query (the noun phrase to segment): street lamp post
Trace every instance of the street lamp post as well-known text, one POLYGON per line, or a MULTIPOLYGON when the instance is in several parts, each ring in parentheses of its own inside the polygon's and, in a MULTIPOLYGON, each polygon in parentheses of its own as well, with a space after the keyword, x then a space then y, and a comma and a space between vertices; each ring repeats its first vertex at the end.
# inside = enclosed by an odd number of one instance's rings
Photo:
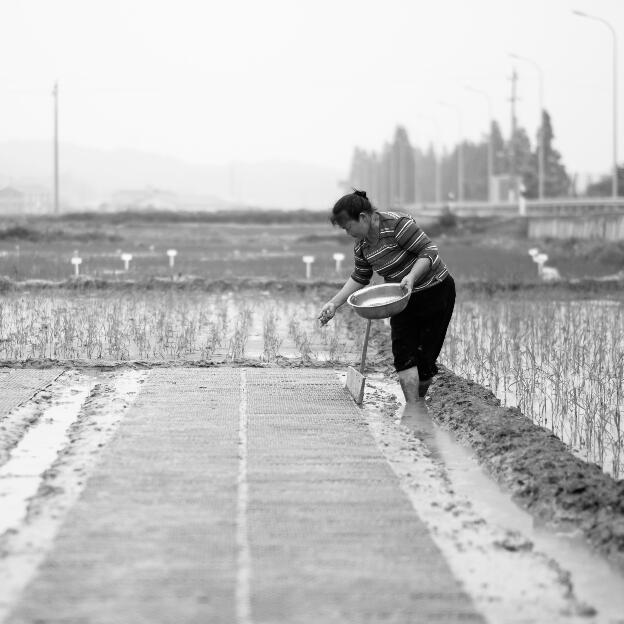
POLYGON ((611 24, 606 20, 600 17, 582 12, 574 9, 573 13, 578 16, 597 21, 608 27, 612 34, 613 48, 613 57, 612 68, 613 74, 612 83, 613 99, 612 122, 612 151, 613 165, 612 194, 613 198, 618 198, 618 176, 617 153, 617 136, 618 128, 617 105, 618 98, 617 65, 617 35, 615 30, 611 24))
POLYGON ((538 74, 539 86, 538 90, 539 96, 539 136, 538 159, 538 195, 539 199, 544 199, 545 163, 544 109, 544 87, 543 72, 538 63, 531 59, 526 57, 511 53, 509 57, 526 62, 532 65, 536 70, 538 74))
POLYGON ((463 131, 461 111, 457 106, 443 101, 438 101, 439 105, 453 109, 457 113, 459 135, 457 176, 458 180, 457 184, 458 188, 458 201, 459 203, 463 202, 464 194, 464 185, 463 140, 463 131))
POLYGON ((441 169, 440 146, 440 128, 438 122, 434 117, 423 115, 419 113, 415 115, 420 118, 425 119, 431 122, 435 129, 436 134, 437 150, 435 153, 435 200, 436 204, 441 204, 441 169))
POLYGON ((485 98, 488 106, 489 123, 488 136, 487 165, 487 173, 488 177, 487 182, 487 201, 490 202, 492 201, 491 185, 493 176, 493 152, 492 135, 493 111, 491 99, 489 95, 484 91, 476 89, 466 84, 465 88, 472 92, 480 95, 485 98))

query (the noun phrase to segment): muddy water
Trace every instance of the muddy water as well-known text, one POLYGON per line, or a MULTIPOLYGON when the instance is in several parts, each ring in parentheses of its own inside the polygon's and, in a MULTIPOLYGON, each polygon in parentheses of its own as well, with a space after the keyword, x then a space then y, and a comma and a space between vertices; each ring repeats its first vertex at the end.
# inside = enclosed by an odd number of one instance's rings
POLYGON ((480 467, 468 449, 458 443, 449 432, 436 427, 434 443, 443 461, 448 475, 456 493, 469 499, 486 520, 509 528, 520 533, 533 544, 534 549, 541 551, 558 562, 569 573, 577 597, 596 608, 601 622, 624 623, 624 574, 588 549, 578 534, 555 532, 536 524, 533 517, 515 504, 480 467))
POLYGON ((81 406, 95 384, 95 380, 83 377, 75 380, 74 386, 64 388, 56 398, 56 402, 45 410, 36 424, 29 429, 16 447, 10 454, 9 460, 0 468, 0 498, 2 502, 2 514, 0 518, 0 535, 10 528, 17 526, 24 517, 29 499, 36 494, 41 482, 41 475, 53 462, 56 456, 67 441, 67 429, 76 418, 81 406))

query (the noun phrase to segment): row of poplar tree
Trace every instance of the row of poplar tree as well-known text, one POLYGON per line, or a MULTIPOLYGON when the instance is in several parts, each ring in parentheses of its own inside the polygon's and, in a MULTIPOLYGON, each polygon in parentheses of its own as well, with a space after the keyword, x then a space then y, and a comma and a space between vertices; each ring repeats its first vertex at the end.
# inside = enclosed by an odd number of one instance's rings
MULTIPOLYGON (((411 145, 404 126, 397 126, 392 142, 386 143, 380 152, 368 152, 360 148, 354 149, 349 180, 351 186, 372 191, 371 195, 382 205, 393 205, 417 202, 434 202, 436 197, 436 162, 440 157, 440 199, 444 201, 458 196, 457 183, 458 145, 437 155, 432 145, 425 150, 411 145)), ((493 176, 517 176, 521 181, 521 192, 527 199, 538 198, 538 159, 539 133, 533 145, 524 127, 517 127, 513 137, 506 140, 503 136, 498 122, 494 120, 491 125, 491 137, 484 136, 479 142, 463 141, 463 199, 468 200, 488 200, 488 140, 492 143, 493 176)), ((568 174, 560 153, 554 147, 554 133, 551 118, 548 112, 544 110, 542 127, 544 132, 544 196, 548 198, 572 196, 577 195, 576 179, 568 174)), ((610 176, 588 187, 587 194, 608 196, 610 192, 610 176)), ((624 187, 624 167, 621 181, 624 187)))

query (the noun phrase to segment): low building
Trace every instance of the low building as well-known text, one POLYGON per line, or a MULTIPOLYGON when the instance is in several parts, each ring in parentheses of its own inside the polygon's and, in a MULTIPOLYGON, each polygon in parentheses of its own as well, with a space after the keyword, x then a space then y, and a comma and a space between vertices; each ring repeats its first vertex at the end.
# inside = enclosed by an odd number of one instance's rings
POLYGON ((146 188, 137 190, 123 190, 115 192, 112 197, 110 202, 112 210, 129 209, 144 209, 175 210, 179 208, 179 197, 173 192, 151 187, 146 188))
POLYGON ((513 202, 518 201, 517 193, 522 193, 523 189, 523 182, 520 176, 513 176, 509 174, 492 175, 490 186, 490 193, 489 202, 513 202))
POLYGON ((6 186, 8 187, 0 188, 0 215, 12 215, 24 213, 25 197, 23 193, 12 187, 6 186))
POLYGON ((51 200, 49 192, 40 187, 34 186, 24 186, 20 185, 19 187, 9 186, 0 189, 0 215, 8 215, 39 214, 51 212, 51 200))

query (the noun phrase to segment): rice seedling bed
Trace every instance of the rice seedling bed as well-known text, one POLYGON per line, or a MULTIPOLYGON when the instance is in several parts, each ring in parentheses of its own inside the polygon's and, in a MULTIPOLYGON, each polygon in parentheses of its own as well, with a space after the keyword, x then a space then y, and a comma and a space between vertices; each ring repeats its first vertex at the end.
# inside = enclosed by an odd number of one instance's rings
POLYGON ((299 300, 291 295, 282 297, 266 292, 208 294, 182 290, 162 292, 137 291, 82 294, 61 291, 32 293, 8 293, 0 303, 0 360, 12 361, 30 359, 93 360, 175 360, 233 362, 254 359, 264 362, 274 362, 286 358, 312 364, 343 361, 353 356, 359 342, 352 344, 345 319, 341 317, 329 326, 321 327, 316 319, 321 300, 299 300))

